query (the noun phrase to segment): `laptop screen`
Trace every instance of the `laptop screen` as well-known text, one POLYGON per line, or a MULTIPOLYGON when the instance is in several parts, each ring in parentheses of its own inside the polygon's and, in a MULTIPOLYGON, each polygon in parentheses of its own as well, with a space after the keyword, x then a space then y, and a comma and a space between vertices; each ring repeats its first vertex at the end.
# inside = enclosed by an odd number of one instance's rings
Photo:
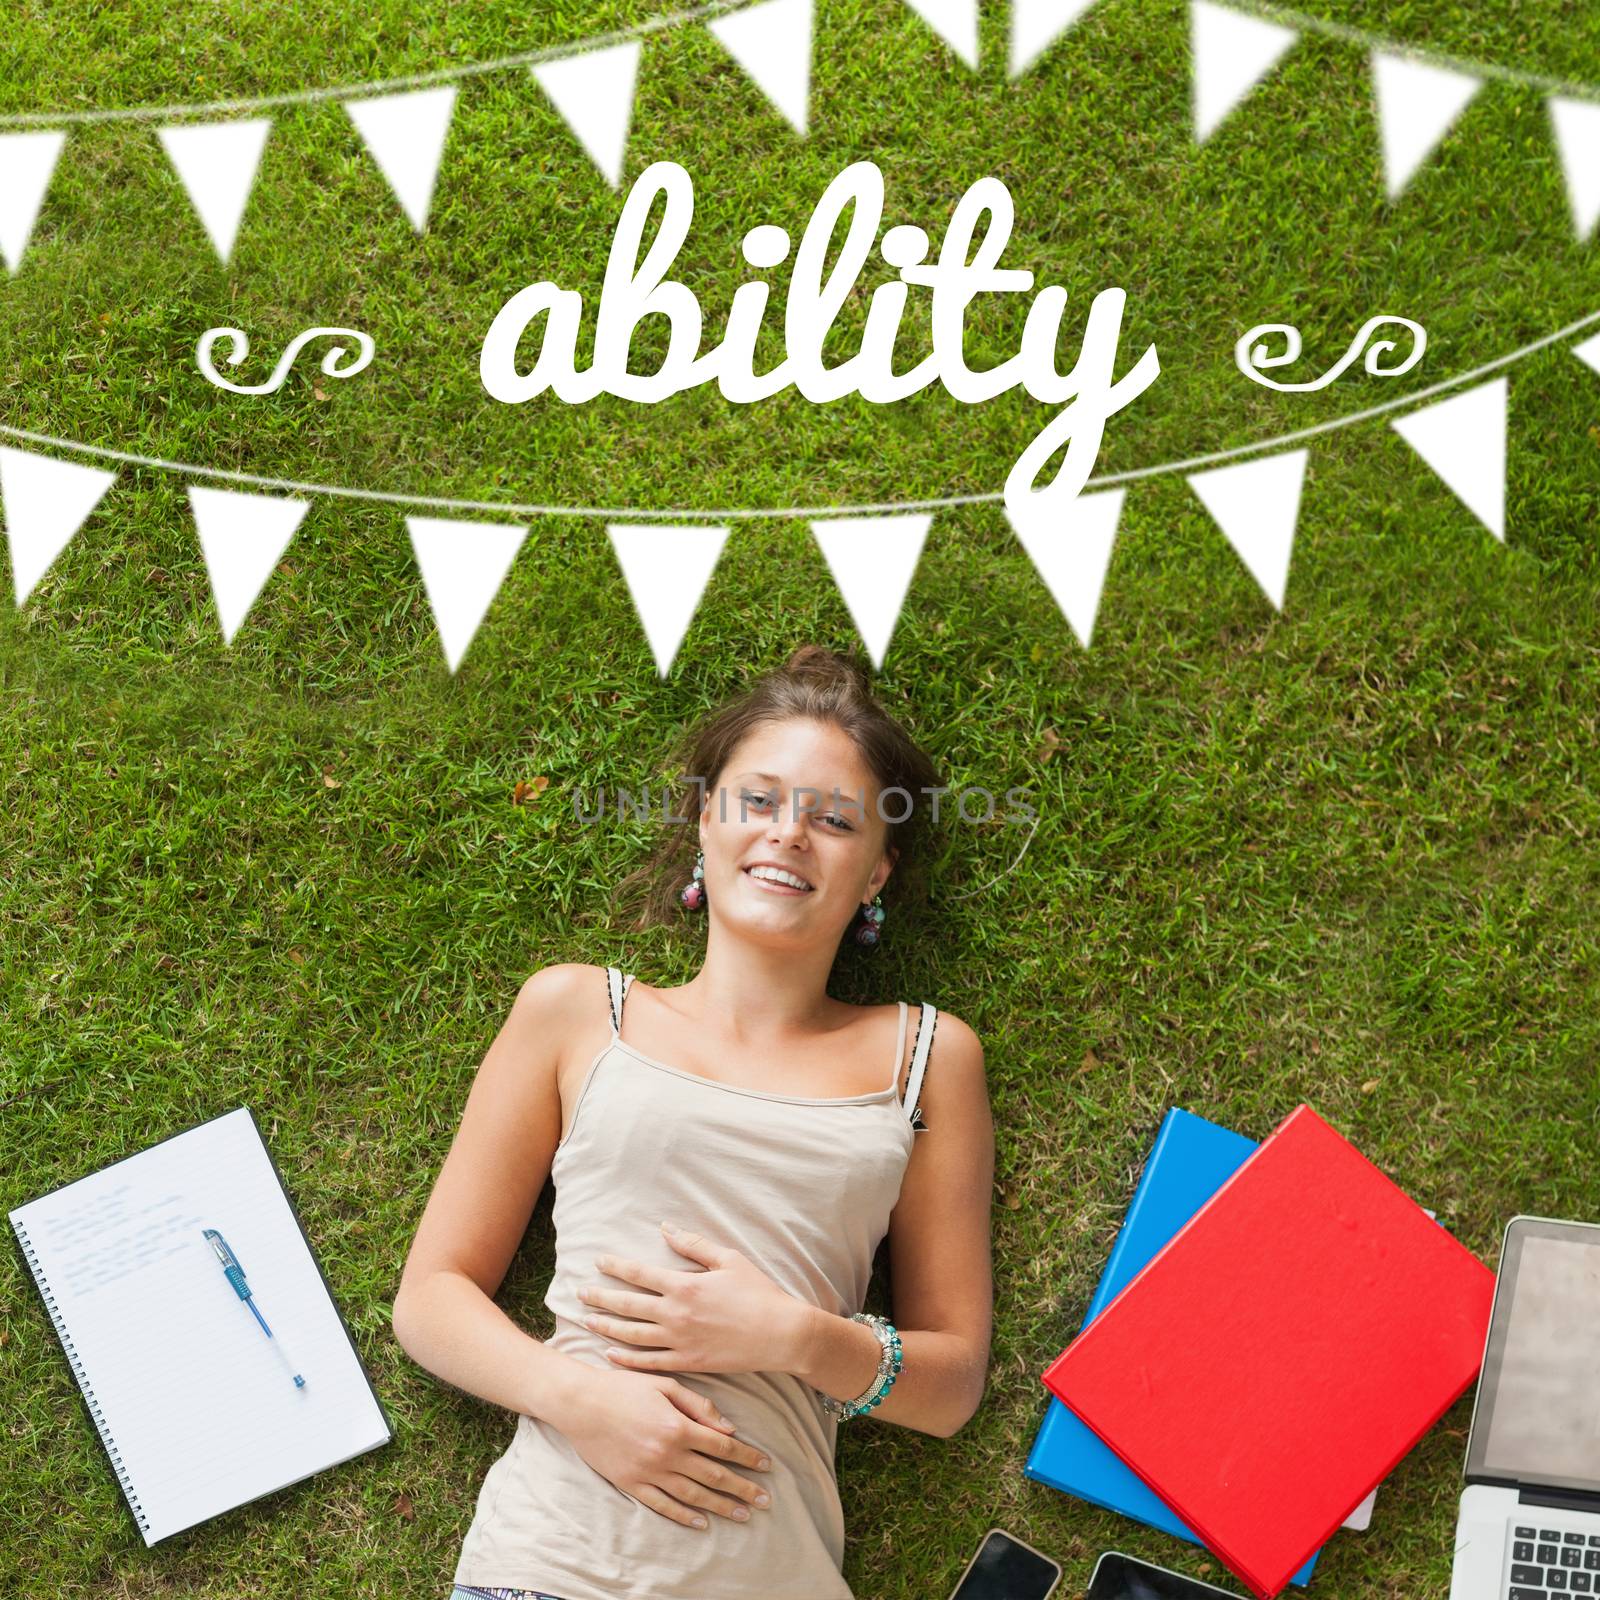
POLYGON ((1467 1478, 1600 1492, 1600 1233, 1600 1227, 1520 1218, 1508 1230, 1467 1459, 1467 1478))

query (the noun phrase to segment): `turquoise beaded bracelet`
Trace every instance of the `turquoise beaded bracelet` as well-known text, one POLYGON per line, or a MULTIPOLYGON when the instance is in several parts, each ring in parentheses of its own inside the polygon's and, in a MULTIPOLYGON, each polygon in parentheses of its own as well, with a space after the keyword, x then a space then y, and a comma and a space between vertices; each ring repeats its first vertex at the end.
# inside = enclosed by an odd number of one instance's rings
POLYGON ((863 1322, 872 1327, 881 1344, 879 1364, 872 1383, 864 1393, 853 1401, 842 1402, 825 1393, 821 1393, 821 1401, 825 1411, 843 1420, 864 1414, 879 1405, 892 1387, 902 1366, 903 1354, 900 1336, 892 1324, 882 1317, 867 1312, 857 1312, 849 1319, 863 1322))

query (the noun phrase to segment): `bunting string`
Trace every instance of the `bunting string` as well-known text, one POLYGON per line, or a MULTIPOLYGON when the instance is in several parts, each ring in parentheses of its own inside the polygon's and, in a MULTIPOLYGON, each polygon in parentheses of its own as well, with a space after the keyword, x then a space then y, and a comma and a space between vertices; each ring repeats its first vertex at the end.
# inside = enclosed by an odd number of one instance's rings
MULTIPOLYGON (((868 503, 777 507, 641 507, 529 503, 448 498, 403 491, 387 491, 274 477, 139 454, 0 424, 0 436, 76 454, 195 477, 245 484, 263 489, 502 516, 595 518, 623 521, 662 519, 715 521, 887 515, 1002 502, 1003 490, 868 503)), ((1599 310, 1480 365, 1385 402, 1264 440, 1088 479, 1084 489, 1099 488, 1204 467, 1286 447, 1309 438, 1346 428, 1465 385, 1565 340, 1600 321, 1599 310)), ((1599 336, 1575 352, 1600 373, 1599 336)))
MULTIPOLYGON (((534 78, 610 186, 620 187, 644 38, 691 24, 704 24, 799 137, 807 136, 815 0, 707 0, 697 6, 573 43, 381 80, 206 102, 0 115, 0 256, 17 272, 70 126, 96 122, 156 120, 160 137, 221 261, 228 262, 273 121, 260 113, 295 104, 340 100, 417 232, 424 231, 460 79, 523 68, 534 78)), ((1305 33, 1368 49, 1388 197, 1397 200, 1487 79, 1543 90, 1578 237, 1586 240, 1600 215, 1600 87, 1456 56, 1255 0, 1240 6, 1189 0, 1193 139, 1202 145, 1305 33)), ((1025 73, 1094 6, 1097 0, 1011 0, 1010 77, 1025 73)), ((905 0, 906 6, 972 70, 979 68, 978 0, 905 0)))
POLYGON ((704 4, 656 17, 629 27, 554 46, 392 78, 282 92, 271 95, 189 103, 180 103, 62 112, 17 113, 0 115, 0 128, 55 126, 109 122, 229 116, 286 106, 406 92, 468 78, 501 73, 557 61, 731 13, 759 7, 768 0, 708 0, 704 4))
MULTIPOLYGON (((261 96, 71 111, 44 111, 0 114, 0 128, 52 127, 122 121, 230 116, 287 106, 401 92, 543 64, 741 11, 761 8, 766 0, 708 0, 701 4, 609 32, 558 45, 391 78, 308 88, 261 96)), ((1470 58, 1308 14, 1262 0, 1230 0, 1229 10, 1283 24, 1298 33, 1319 35, 1352 45, 1440 65, 1477 78, 1493 79, 1544 92, 1600 101, 1600 85, 1470 58)), ((1033 51, 1034 58, 1093 7, 1097 0, 1013 0, 1011 19, 1013 38, 1044 35, 1033 51)), ((935 18, 962 40, 961 56, 976 67, 976 45, 964 42, 975 33, 976 7, 963 0, 920 0, 913 8, 927 20, 935 18)))
POLYGON ((1296 32, 1324 36, 1346 44, 1427 62, 1478 78, 1494 79, 1543 92, 1600 99, 1600 85, 1565 79, 1505 65, 1461 57, 1433 47, 1423 47, 1346 24, 1317 17, 1263 0, 1235 0, 1235 9, 1289 26, 1296 32))
MULTIPOLYGON (((1003 491, 867 506, 733 508, 723 511, 513 505, 297 482, 180 463, 0 426, 2 436, 107 460, 278 491, 268 494, 188 484, 189 501, 225 643, 231 642, 312 504, 303 493, 490 514, 491 520, 410 515, 405 520, 450 673, 455 673, 530 530, 509 517, 558 516, 606 517, 609 541, 662 679, 668 675, 736 518, 804 518, 875 668, 881 669, 937 508, 1004 499, 1003 491)), ((1508 385, 1505 376, 1478 380, 1599 321, 1599 311, 1478 367, 1389 402, 1255 444, 1093 479, 1064 512, 1007 520, 1085 650, 1089 648, 1126 490, 1104 486, 1189 468, 1188 485, 1276 610, 1282 609, 1309 452, 1284 446, 1405 407, 1391 425, 1467 509, 1503 544, 1508 385), (1419 407, 1417 403, 1453 389, 1460 392, 1419 407)), ((101 501, 116 480, 116 471, 0 445, 0 494, 18 608, 101 501)), ((1600 374, 1600 333, 1572 347, 1572 354, 1600 374)))

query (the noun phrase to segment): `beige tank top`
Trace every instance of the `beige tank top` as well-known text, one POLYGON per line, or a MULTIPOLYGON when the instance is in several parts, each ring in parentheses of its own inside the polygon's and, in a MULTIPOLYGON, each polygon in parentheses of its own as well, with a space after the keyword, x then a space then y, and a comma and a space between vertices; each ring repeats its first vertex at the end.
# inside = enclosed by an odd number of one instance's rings
MULTIPOLYGON (((622 1004, 632 979, 609 967, 612 1035, 588 1067, 568 1131, 553 1156, 555 1268, 543 1302, 555 1319, 548 1346, 592 1365, 609 1368, 605 1337, 584 1327, 580 1286, 609 1281, 592 1266, 597 1255, 614 1252, 673 1270, 704 1270, 668 1245, 658 1226, 663 1219, 743 1252, 785 1290, 833 1314, 862 1310, 875 1253, 886 1232, 920 1123, 917 1098, 934 1033, 936 1008, 922 1005, 905 1098, 898 1092, 909 1008, 901 1001, 894 1070, 870 1093, 818 1099, 737 1087, 651 1059, 620 1039, 622 1004)), ((833 1463, 838 1420, 824 1410, 818 1392, 790 1373, 673 1373, 674 1378, 711 1399, 745 1440, 767 1450, 772 1470, 746 1473, 769 1488, 773 1502, 742 1523, 713 1512, 704 1531, 676 1523, 618 1488, 588 1465, 556 1427, 519 1412, 510 1446, 487 1470, 453 1578, 457 1584, 535 1589, 573 1600, 854 1600, 842 1574, 844 1522, 833 1463)))

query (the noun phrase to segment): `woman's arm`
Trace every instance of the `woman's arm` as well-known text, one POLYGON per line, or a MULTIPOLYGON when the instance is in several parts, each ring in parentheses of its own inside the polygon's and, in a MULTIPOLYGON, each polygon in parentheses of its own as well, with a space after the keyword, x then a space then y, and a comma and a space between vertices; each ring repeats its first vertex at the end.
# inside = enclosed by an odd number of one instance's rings
POLYGON ((564 962, 544 968, 524 982, 504 1024, 478 1068, 456 1135, 431 1193, 402 1273, 391 1314, 398 1343, 417 1363, 466 1392, 559 1426, 586 1371, 580 1363, 521 1330, 492 1300, 526 1231, 560 1136, 562 1111, 557 1075, 564 1041, 581 1035, 594 1001, 585 967, 564 962))
MULTIPOLYGON (((928 1125, 916 1138, 889 1229, 894 1321, 902 1343, 903 1366, 888 1395, 870 1416, 944 1437, 954 1435, 976 1411, 985 1388, 992 1328, 991 1210, 995 1143, 980 1040, 963 1021, 941 1011, 920 1097, 928 1125)), ((808 1305, 798 1322, 789 1369, 809 1384, 843 1401, 859 1396, 872 1380, 882 1347, 870 1327, 808 1305)))
POLYGON ((721 1422, 715 1402, 671 1376, 605 1370, 583 1363, 523 1332, 492 1302, 549 1173, 563 1118, 557 1073, 565 1044, 596 1037, 595 1019, 604 1017, 594 969, 559 963, 525 982, 505 1023, 479 1068, 456 1136, 424 1212, 396 1294, 391 1321, 401 1346, 421 1365, 469 1393, 547 1422, 565 1434, 581 1458, 612 1485, 669 1520, 704 1529, 711 1513, 733 1519, 771 1502, 760 1481, 735 1468, 771 1471, 766 1443, 736 1438, 734 1424, 721 1422))

